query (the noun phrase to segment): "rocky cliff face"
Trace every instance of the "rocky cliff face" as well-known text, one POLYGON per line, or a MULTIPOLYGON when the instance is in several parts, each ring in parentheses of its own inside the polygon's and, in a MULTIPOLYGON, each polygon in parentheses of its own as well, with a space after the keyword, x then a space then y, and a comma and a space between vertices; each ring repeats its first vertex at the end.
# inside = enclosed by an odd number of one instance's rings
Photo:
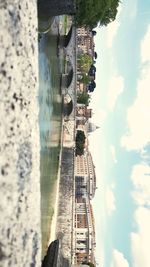
POLYGON ((35 0, 2 0, 0 3, 0 267, 12 266, 13 267, 28 267, 41 266, 41 245, 40 222, 40 186, 39 163, 39 140, 38 117, 38 103, 37 99, 38 93, 38 58, 37 35, 37 6, 35 0))

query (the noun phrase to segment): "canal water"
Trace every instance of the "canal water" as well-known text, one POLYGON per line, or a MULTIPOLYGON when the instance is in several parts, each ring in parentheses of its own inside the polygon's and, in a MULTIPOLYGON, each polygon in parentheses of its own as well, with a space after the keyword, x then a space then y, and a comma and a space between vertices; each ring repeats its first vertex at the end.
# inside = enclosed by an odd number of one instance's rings
POLYGON ((53 30, 48 28, 50 23, 44 33, 39 33, 39 105, 40 109, 39 114, 40 136, 41 150, 40 164, 41 182, 41 217, 42 239, 42 257, 43 257, 47 249, 48 242, 50 237, 50 229, 52 218, 54 212, 54 208, 56 189, 58 168, 60 148, 61 131, 62 115, 62 101, 60 84, 62 68, 63 56, 58 56, 58 33, 59 27, 57 27, 59 23, 59 19, 57 17, 55 21, 50 21, 54 24, 53 30))

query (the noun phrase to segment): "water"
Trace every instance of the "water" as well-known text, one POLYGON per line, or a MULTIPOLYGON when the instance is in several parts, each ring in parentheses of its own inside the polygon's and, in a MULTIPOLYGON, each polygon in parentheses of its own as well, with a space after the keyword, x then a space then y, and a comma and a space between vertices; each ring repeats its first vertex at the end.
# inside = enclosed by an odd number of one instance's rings
POLYGON ((50 226, 52 218, 54 211, 54 204, 55 198, 56 186, 58 167, 58 163, 60 148, 61 127, 62 109, 61 102, 62 104, 61 94, 60 83, 62 59, 57 57, 58 52, 57 49, 57 34, 52 33, 50 30, 48 33, 40 35, 39 46, 39 98, 40 112, 39 117, 40 131, 41 153, 40 165, 41 179, 41 216, 42 238, 42 256, 46 253, 47 247, 50 235, 50 226))

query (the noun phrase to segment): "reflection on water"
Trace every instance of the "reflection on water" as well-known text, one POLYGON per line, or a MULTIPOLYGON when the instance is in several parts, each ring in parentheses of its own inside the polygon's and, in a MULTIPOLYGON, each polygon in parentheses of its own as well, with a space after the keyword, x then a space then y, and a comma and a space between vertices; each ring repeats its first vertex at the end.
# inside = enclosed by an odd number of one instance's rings
POLYGON ((40 167, 41 177, 41 216, 42 238, 42 248, 43 246, 42 256, 43 256, 47 247, 47 243, 49 239, 50 229, 50 224, 54 210, 55 188, 57 176, 58 166, 58 157, 60 149, 61 118, 61 105, 60 80, 60 64, 59 60, 57 56, 57 35, 55 35, 50 32, 46 34, 41 34, 39 42, 39 98, 40 112, 39 117, 40 131, 41 153, 40 167))

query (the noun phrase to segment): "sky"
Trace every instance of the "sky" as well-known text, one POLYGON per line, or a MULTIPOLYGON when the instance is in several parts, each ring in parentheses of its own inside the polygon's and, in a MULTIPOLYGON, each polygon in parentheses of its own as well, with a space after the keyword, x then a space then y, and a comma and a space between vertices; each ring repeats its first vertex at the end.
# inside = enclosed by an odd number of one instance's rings
POLYGON ((96 168, 97 188, 93 204, 95 216, 96 232, 96 256, 97 266, 106 267, 150 267, 150 258, 149 253, 150 249, 150 0, 122 0, 118 12, 117 19, 106 27, 96 28, 97 34, 95 38, 95 50, 98 55, 96 62, 96 88, 93 93, 90 105, 93 109, 94 114, 92 120, 97 125, 101 127, 89 136, 90 148, 96 168))

